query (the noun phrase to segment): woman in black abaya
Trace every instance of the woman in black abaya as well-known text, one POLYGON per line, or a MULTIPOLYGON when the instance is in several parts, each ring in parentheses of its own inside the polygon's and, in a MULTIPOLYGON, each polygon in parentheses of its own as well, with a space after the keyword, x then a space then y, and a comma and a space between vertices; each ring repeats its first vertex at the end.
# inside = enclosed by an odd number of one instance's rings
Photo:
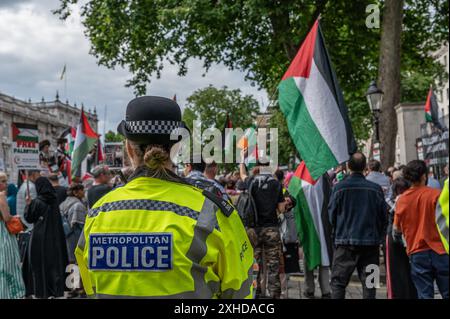
POLYGON ((68 257, 61 217, 59 209, 55 190, 46 177, 40 177, 35 182, 36 190, 38 195, 36 199, 32 200, 27 197, 27 206, 25 212, 25 217, 26 221, 34 225, 23 267, 23 272, 26 288, 26 296, 32 296, 39 298, 60 297, 64 296, 65 284, 65 272, 68 261, 68 257))

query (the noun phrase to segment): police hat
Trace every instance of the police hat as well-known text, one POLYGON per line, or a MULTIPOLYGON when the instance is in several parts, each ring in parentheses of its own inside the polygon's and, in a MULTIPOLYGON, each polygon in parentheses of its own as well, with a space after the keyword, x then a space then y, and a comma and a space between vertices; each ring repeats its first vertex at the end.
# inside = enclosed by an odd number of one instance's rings
POLYGON ((176 102, 167 98, 155 96, 143 96, 131 100, 127 106, 126 115, 126 119, 122 121, 118 126, 117 131, 127 139, 136 143, 144 145, 150 144, 167 145, 172 145, 181 140, 181 136, 177 136, 177 139, 173 140, 170 139, 170 134, 181 128, 187 128, 181 120, 181 112, 180 108, 176 102))

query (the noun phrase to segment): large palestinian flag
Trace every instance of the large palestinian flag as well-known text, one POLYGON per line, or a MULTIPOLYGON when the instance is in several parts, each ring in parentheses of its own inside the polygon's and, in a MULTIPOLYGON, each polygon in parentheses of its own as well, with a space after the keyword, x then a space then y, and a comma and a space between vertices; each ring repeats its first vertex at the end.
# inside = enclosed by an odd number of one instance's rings
POLYGON ((439 108, 436 97, 433 91, 432 87, 430 87, 425 106, 425 116, 426 122, 430 122, 434 124, 435 127, 441 130, 445 130, 445 125, 443 125, 439 119, 439 108))
POLYGON ((300 242, 303 248, 307 269, 312 270, 319 266, 330 266, 332 258, 331 231, 331 225, 328 218, 328 204, 331 191, 331 185, 327 176, 322 176, 317 180, 313 179, 307 169, 303 161, 297 169, 290 181, 289 186, 289 193, 296 198, 297 202, 294 212, 296 226, 299 236, 300 242))
POLYGON ((280 107, 286 118, 289 131, 295 145, 313 178, 317 179, 329 169, 348 160, 350 155, 356 151, 356 145, 353 135, 342 93, 338 85, 336 76, 332 68, 318 19, 304 41, 299 51, 284 75, 279 86, 279 101, 280 107))
POLYGON ((93 147, 97 141, 98 135, 94 132, 89 123, 82 108, 81 114, 80 121, 77 127, 75 142, 73 147, 72 158, 72 178, 75 178, 77 176, 81 176, 81 164, 93 147))

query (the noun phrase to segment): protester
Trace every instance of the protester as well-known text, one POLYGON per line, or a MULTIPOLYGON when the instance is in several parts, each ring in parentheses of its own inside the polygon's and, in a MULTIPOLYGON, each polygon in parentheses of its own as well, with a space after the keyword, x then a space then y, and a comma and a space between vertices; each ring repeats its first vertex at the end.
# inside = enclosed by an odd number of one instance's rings
POLYGON ((227 190, 216 180, 216 176, 218 171, 218 165, 213 160, 213 162, 205 164, 205 167, 203 172, 203 176, 214 184, 221 192, 226 200, 230 200, 230 198, 227 193, 227 190))
POLYGON ((376 295, 376 288, 366 286, 366 278, 369 265, 379 265, 379 247, 385 236, 387 208, 383 191, 379 185, 366 180, 363 174, 366 167, 366 157, 361 152, 355 152, 346 165, 351 174, 345 179, 334 186, 329 204, 329 216, 333 231, 334 243, 336 247, 332 264, 331 285, 332 299, 344 299, 347 286, 356 267, 362 286, 364 299, 374 299, 376 295))
POLYGON ((66 237, 67 247, 68 251, 69 263, 76 263, 74 252, 85 222, 87 211, 87 207, 84 205, 83 200, 85 194, 84 190, 84 186, 81 184, 72 184, 67 191, 67 197, 65 201, 59 206, 61 213, 67 221, 70 227, 69 233, 66 233, 66 237))
POLYGON ((111 180, 112 176, 108 166, 104 165, 97 165, 91 172, 94 178, 94 182, 93 186, 88 189, 87 194, 87 198, 88 208, 93 207, 96 202, 113 189, 109 184, 111 180))
POLYGON ((426 185, 427 186, 431 188, 438 189, 436 190, 441 190, 441 185, 439 181, 435 178, 433 170, 430 168, 428 175, 428 177, 426 185))
POLYGON ((7 193, 6 191, 7 196, 7 200, 11 216, 15 216, 17 213, 17 197, 18 189, 14 184, 10 183, 7 187, 7 193))
POLYGON ((26 226, 28 230, 32 231, 31 230, 33 226, 26 221, 24 217, 26 204, 26 198, 29 191, 29 196, 33 199, 37 198, 37 194, 34 182, 41 176, 39 170, 29 170, 27 179, 23 182, 19 189, 17 196, 17 201, 16 205, 17 209, 17 214, 21 219, 22 223, 26 226))
POLYGON ((391 206, 389 214, 386 242, 386 275, 388 299, 417 299, 417 292, 411 277, 411 271, 408 257, 406 253, 406 249, 403 243, 401 236, 397 236, 394 238, 392 231, 395 212, 395 205, 400 195, 406 191, 411 185, 409 181, 401 177, 394 180, 392 186, 393 195, 394 199, 393 202, 388 202, 391 206))
POLYGON ((209 191, 220 197, 224 198, 225 200, 229 201, 230 199, 223 185, 222 185, 217 181, 215 180, 216 168, 214 168, 214 164, 208 168, 208 175, 212 178, 214 174, 214 178, 211 179, 204 175, 205 170, 207 165, 201 157, 199 164, 194 162, 195 156, 193 156, 192 163, 185 164, 184 174, 188 183, 201 189, 204 189, 209 191))
POLYGON ((375 160, 371 160, 368 164, 368 170, 369 172, 367 176, 366 175, 366 180, 378 184, 382 189, 385 195, 387 194, 391 184, 390 178, 382 173, 381 172, 381 164, 379 161, 375 160))
MULTIPOLYGON (((271 297, 278 300, 281 296, 281 285, 279 273, 280 266, 281 246, 282 245, 278 225, 278 214, 285 212, 285 202, 282 190, 282 186, 278 180, 274 178, 270 172, 260 173, 260 166, 254 169, 255 174, 250 177, 247 174, 244 162, 244 151, 241 155, 240 174, 241 180, 245 182, 250 195, 253 199, 255 204, 256 225, 255 230, 258 239, 255 251, 255 257, 258 261, 260 271, 262 269, 262 260, 265 261, 268 274, 268 289, 271 297)), ((259 272, 258 285, 256 296, 261 297, 265 295, 261 290, 260 279, 261 275, 261 271, 259 272)))
MULTIPOLYGON (((318 274, 317 278, 319 285, 322 299, 331 299, 330 274, 330 267, 333 256, 333 252, 331 240, 331 226, 326 213, 328 206, 332 188, 331 181, 328 174, 325 174, 313 185, 306 183, 302 187, 302 191, 311 203, 309 207, 310 212, 303 211, 301 216, 311 216, 314 230, 307 226, 308 221, 305 217, 298 221, 300 240, 305 242, 301 246, 314 245, 315 241, 310 239, 314 236, 318 236, 318 242, 321 261, 317 260, 317 256, 312 257, 311 248, 304 250, 304 259, 305 289, 304 296, 309 299, 315 299, 315 278, 314 274, 316 270, 318 274)), ((301 211, 305 208, 300 205, 299 210, 301 211)))
POLYGON ((0 172, 0 299, 14 299, 23 298, 25 293, 25 288, 20 267, 20 258, 18 245, 15 236, 9 233, 6 224, 11 218, 8 204, 5 192, 7 187, 7 177, 4 172, 0 172))
POLYGON ((55 191, 46 177, 39 177, 36 181, 37 198, 33 200, 27 196, 27 206, 25 212, 25 218, 27 222, 34 225, 31 235, 30 242, 28 248, 28 253, 24 261, 23 270, 26 288, 26 296, 32 296, 39 298, 60 297, 64 296, 66 266, 68 265, 68 259, 63 228, 55 191))
POLYGON ((430 299, 434 298, 434 284, 435 280, 443 299, 449 299, 449 256, 444 247, 439 234, 435 219, 435 213, 438 200, 440 195, 440 191, 426 186, 428 173, 425 162, 418 160, 413 160, 407 164, 403 172, 405 178, 412 183, 411 187, 401 195, 396 204, 393 230, 397 235, 400 233, 404 236, 406 243, 406 249, 410 260, 411 268, 411 275, 418 294, 418 299, 430 299))
POLYGON ((55 190, 57 199, 58 207, 67 197, 67 188, 60 185, 59 182, 59 178, 57 174, 51 174, 48 178, 50 182, 55 190))

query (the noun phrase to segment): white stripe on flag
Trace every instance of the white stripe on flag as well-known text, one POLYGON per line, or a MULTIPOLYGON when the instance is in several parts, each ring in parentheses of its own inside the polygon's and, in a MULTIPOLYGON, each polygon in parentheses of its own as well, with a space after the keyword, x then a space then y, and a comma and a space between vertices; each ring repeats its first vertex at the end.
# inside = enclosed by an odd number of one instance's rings
POLYGON ((309 113, 311 117, 322 137, 329 147, 338 162, 341 163, 347 161, 349 157, 348 153, 347 136, 345 123, 342 117, 336 101, 325 80, 321 74, 313 59, 309 78, 297 77, 294 78, 295 82, 301 93, 309 113))
POLYGON ((324 200, 323 187, 323 177, 321 177, 314 186, 303 180, 302 181, 302 188, 303 192, 308 204, 312 218, 314 222, 314 226, 317 234, 320 241, 321 253, 321 266, 330 266, 330 264, 324 231, 321 214, 322 214, 322 208, 324 200))

